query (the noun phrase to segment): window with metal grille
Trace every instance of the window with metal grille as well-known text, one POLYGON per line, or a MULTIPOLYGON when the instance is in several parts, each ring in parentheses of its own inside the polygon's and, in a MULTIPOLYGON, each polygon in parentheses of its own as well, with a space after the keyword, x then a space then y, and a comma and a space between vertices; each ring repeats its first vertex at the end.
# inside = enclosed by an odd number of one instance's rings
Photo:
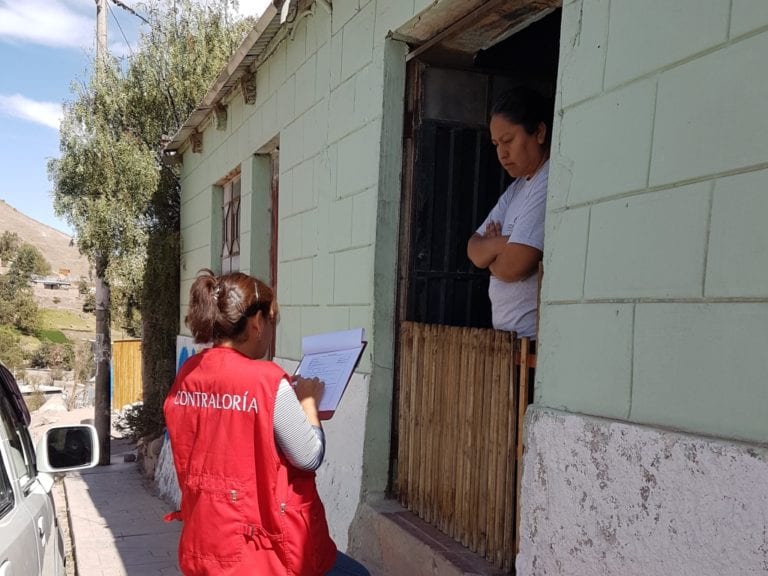
POLYGON ((222 245, 221 260, 222 274, 239 271, 240 245, 240 218, 241 196, 241 180, 239 174, 223 185, 222 222, 222 245))

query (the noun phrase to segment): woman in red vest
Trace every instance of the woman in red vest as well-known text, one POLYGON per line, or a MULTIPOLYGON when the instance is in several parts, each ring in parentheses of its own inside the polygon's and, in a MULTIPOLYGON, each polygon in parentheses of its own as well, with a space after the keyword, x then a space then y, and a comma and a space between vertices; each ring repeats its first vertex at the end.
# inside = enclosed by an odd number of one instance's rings
POLYGON ((186 323, 198 343, 213 342, 213 346, 189 358, 182 366, 163 406, 182 498, 181 510, 169 516, 184 522, 179 545, 179 564, 187 576, 264 575, 308 576, 339 575, 368 576, 365 567, 338 551, 329 534, 324 510, 315 486, 315 471, 323 461, 325 440, 316 409, 324 387, 318 379, 290 378, 277 364, 262 359, 268 352, 279 311, 272 291, 266 284, 245 274, 235 273, 217 277, 209 270, 203 270, 192 285, 186 323))

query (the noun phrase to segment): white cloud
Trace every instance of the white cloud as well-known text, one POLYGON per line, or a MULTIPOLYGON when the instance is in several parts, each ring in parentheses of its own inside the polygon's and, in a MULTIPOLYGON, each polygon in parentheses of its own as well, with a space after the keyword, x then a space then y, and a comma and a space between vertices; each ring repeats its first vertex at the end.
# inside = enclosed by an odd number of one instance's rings
MULTIPOLYGON (((95 4, 91 2, 93 9, 86 11, 79 11, 72 7, 72 3, 59 0, 35 0, 35 2, 14 0, 0 0, 0 39, 4 39, 35 43, 48 46, 76 48, 92 46, 95 24, 95 4)), ((73 2, 84 10, 87 6, 80 0, 73 2)))
POLYGON ((19 94, 7 95, 0 94, 0 113, 10 116, 34 122, 58 130, 63 114, 62 104, 58 103, 34 101, 19 94))

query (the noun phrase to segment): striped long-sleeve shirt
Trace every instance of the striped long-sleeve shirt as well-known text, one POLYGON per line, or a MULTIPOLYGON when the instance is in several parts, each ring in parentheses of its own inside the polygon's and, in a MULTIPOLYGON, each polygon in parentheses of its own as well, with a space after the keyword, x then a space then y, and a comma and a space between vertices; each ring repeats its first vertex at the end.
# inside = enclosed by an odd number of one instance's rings
POLYGON ((278 446, 291 464, 302 470, 316 470, 321 464, 324 458, 325 444, 324 432, 321 427, 311 425, 308 420, 295 393, 288 380, 282 379, 279 386, 275 402, 274 417, 274 424, 275 438, 278 446))

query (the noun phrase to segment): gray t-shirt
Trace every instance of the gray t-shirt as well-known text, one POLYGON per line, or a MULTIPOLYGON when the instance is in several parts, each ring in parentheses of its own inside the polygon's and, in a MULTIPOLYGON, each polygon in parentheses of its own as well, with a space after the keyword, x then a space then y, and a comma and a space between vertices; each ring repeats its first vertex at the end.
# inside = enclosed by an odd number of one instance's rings
MULTIPOLYGON (((519 177, 507 189, 476 232, 482 236, 488 223, 494 221, 501 223, 502 235, 509 236, 508 243, 524 244, 543 251, 544 233, 544 224, 549 166, 547 160, 530 181, 519 177)), ((494 329, 516 332, 518 337, 536 338, 536 312, 538 296, 538 279, 535 273, 525 279, 515 282, 504 282, 491 275, 489 287, 489 296, 492 306, 492 318, 494 329)))

